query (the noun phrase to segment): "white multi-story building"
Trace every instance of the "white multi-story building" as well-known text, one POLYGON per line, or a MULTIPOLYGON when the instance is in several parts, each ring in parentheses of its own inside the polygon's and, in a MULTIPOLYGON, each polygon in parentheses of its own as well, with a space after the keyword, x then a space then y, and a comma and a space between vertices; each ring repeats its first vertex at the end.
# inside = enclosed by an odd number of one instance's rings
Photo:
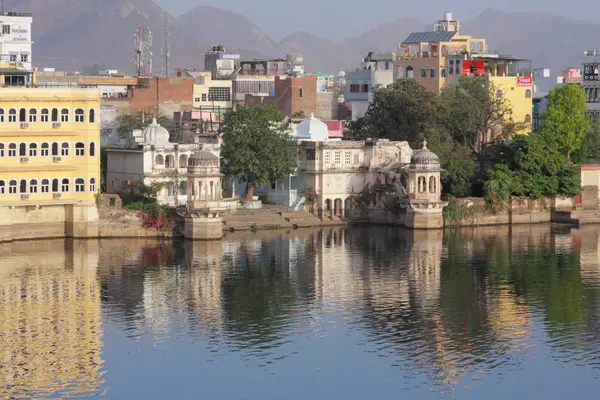
POLYGON ((376 53, 370 52, 362 61, 361 69, 346 72, 345 77, 345 81, 344 102, 351 104, 352 119, 355 120, 363 116, 371 103, 373 94, 373 87, 380 86, 386 87, 393 83, 393 67, 394 53, 376 53))
POLYGON ((0 53, 1 61, 14 63, 23 69, 30 71, 32 70, 32 43, 31 30, 33 18, 31 13, 25 13, 5 12, 0 14, 1 35, 0 36, 0 53))

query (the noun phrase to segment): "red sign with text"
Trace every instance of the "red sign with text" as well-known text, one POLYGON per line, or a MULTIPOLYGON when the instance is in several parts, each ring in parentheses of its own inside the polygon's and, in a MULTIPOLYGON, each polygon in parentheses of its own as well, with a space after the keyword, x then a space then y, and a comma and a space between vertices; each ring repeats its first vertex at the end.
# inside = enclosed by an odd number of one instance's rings
POLYGON ((532 76, 521 76, 517 77, 517 85, 520 86, 530 86, 533 84, 533 80, 532 76))
POLYGON ((462 76, 484 75, 484 60, 462 60, 462 76))

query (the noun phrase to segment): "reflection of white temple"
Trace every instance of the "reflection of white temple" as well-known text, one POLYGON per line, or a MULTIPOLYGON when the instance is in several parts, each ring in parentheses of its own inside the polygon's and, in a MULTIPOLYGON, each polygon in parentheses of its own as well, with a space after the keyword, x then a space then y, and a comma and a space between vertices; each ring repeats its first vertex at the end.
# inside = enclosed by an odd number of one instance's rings
POLYGON ((55 391, 62 391, 63 397, 84 397, 96 395, 103 383, 101 351, 102 339, 100 288, 97 280, 98 243, 93 241, 76 242, 70 243, 63 240, 0 244, 0 367, 0 398, 33 398, 53 396, 55 391))
POLYGON ((151 124, 142 130, 131 131, 124 139, 116 132, 110 137, 107 153, 107 193, 120 193, 127 192, 128 185, 139 180, 147 185, 154 183, 164 183, 165 187, 160 192, 158 198, 160 202, 172 205, 184 205, 187 199, 187 174, 188 160, 193 153, 200 148, 210 151, 218 157, 220 153, 219 143, 175 143, 170 141, 170 133, 154 119, 151 124))
POLYGON ((439 298, 440 294, 440 272, 443 249, 443 231, 418 231, 412 232, 413 240, 409 256, 408 273, 409 288, 414 294, 414 299, 417 304, 424 309, 434 306, 439 298))
POLYGON ((600 284, 600 231, 597 226, 583 226, 576 230, 573 230, 572 234, 577 242, 580 244, 580 271, 582 282, 588 285, 596 285, 600 284))

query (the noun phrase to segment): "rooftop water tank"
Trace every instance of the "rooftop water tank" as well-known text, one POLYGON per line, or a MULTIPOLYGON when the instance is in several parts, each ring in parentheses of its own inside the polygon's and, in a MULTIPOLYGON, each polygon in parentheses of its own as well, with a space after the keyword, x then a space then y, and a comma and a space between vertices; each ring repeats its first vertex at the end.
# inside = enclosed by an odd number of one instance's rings
POLYGON ((445 21, 452 21, 453 19, 453 17, 452 12, 446 12, 444 18, 445 21))

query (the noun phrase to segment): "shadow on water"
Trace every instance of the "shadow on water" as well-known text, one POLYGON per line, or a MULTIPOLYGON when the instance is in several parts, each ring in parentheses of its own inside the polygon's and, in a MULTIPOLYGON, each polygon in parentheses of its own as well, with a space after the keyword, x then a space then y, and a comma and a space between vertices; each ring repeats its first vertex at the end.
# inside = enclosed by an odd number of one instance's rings
POLYGON ((121 336, 132 347, 148 339, 157 347, 180 343, 206 350, 212 361, 225 357, 230 362, 263 367, 305 353, 319 358, 311 343, 324 340, 332 350, 344 338, 349 345, 345 359, 374 356, 390 371, 397 371, 396 388, 426 387, 431 391, 450 393, 465 379, 488 379, 529 366, 539 354, 535 347, 548 347, 548 361, 583 366, 592 370, 600 364, 600 227, 585 227, 575 230, 535 225, 455 230, 443 232, 414 232, 382 227, 330 229, 231 235, 220 242, 161 242, 146 240, 128 240, 91 242, 53 241, 0 245, 0 355, 0 396, 104 395, 108 389, 102 374, 108 372, 102 355, 103 327, 121 336))

